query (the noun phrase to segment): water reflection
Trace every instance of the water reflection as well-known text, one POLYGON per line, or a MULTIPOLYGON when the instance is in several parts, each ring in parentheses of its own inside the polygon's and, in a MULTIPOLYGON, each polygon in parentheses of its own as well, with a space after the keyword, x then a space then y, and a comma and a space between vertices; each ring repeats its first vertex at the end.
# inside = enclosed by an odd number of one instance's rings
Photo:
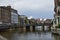
POLYGON ((54 39, 55 40, 60 40, 60 35, 53 35, 54 39))
POLYGON ((10 31, 2 32, 0 33, 1 35, 9 40, 60 40, 60 36, 58 35, 54 35, 50 32, 43 32, 39 31, 31 32, 26 32, 28 31, 25 32, 17 30, 13 30, 15 31, 10 31))

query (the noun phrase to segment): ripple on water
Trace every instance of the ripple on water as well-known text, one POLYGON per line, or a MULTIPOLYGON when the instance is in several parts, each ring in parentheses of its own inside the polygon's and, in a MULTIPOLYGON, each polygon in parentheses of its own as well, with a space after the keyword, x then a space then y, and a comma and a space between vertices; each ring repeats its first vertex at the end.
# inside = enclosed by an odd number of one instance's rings
POLYGON ((37 31, 39 32, 7 32, 3 33, 4 35, 3 36, 9 40, 59 40, 60 38, 60 36, 50 34, 52 33, 50 32, 41 32, 37 31), (6 35, 5 36, 5 34, 6 34, 6 35))

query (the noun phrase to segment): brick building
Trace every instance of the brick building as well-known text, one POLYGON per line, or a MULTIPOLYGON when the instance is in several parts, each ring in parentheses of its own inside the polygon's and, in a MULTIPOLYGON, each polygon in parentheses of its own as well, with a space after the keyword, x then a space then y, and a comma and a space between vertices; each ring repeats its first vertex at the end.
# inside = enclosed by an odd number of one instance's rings
POLYGON ((7 25, 11 23, 11 7, 10 6, 4 7, 6 6, 0 6, 0 24, 7 24, 7 25))
POLYGON ((14 25, 18 24, 18 15, 17 10, 16 10, 12 8, 10 7, 12 6, 0 6, 0 24, 5 25, 10 25, 14 24, 12 25, 16 24, 14 25))

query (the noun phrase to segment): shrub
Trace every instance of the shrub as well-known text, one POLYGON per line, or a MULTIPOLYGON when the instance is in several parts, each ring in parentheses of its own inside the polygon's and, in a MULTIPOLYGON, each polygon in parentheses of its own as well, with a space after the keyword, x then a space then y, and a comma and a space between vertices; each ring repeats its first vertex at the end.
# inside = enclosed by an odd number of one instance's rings
POLYGON ((57 28, 60 28, 60 24, 59 23, 57 28))

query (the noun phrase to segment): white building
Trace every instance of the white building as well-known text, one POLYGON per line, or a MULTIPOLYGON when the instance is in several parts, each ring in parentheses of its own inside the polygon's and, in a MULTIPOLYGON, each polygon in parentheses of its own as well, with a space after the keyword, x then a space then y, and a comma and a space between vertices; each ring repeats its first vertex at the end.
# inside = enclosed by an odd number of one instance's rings
POLYGON ((27 18, 25 15, 20 15, 20 26, 26 26, 26 22, 27 18))
POLYGON ((55 2, 55 10, 54 8, 55 12, 53 23, 53 27, 59 26, 57 25, 60 24, 60 0, 54 0, 55 2))

